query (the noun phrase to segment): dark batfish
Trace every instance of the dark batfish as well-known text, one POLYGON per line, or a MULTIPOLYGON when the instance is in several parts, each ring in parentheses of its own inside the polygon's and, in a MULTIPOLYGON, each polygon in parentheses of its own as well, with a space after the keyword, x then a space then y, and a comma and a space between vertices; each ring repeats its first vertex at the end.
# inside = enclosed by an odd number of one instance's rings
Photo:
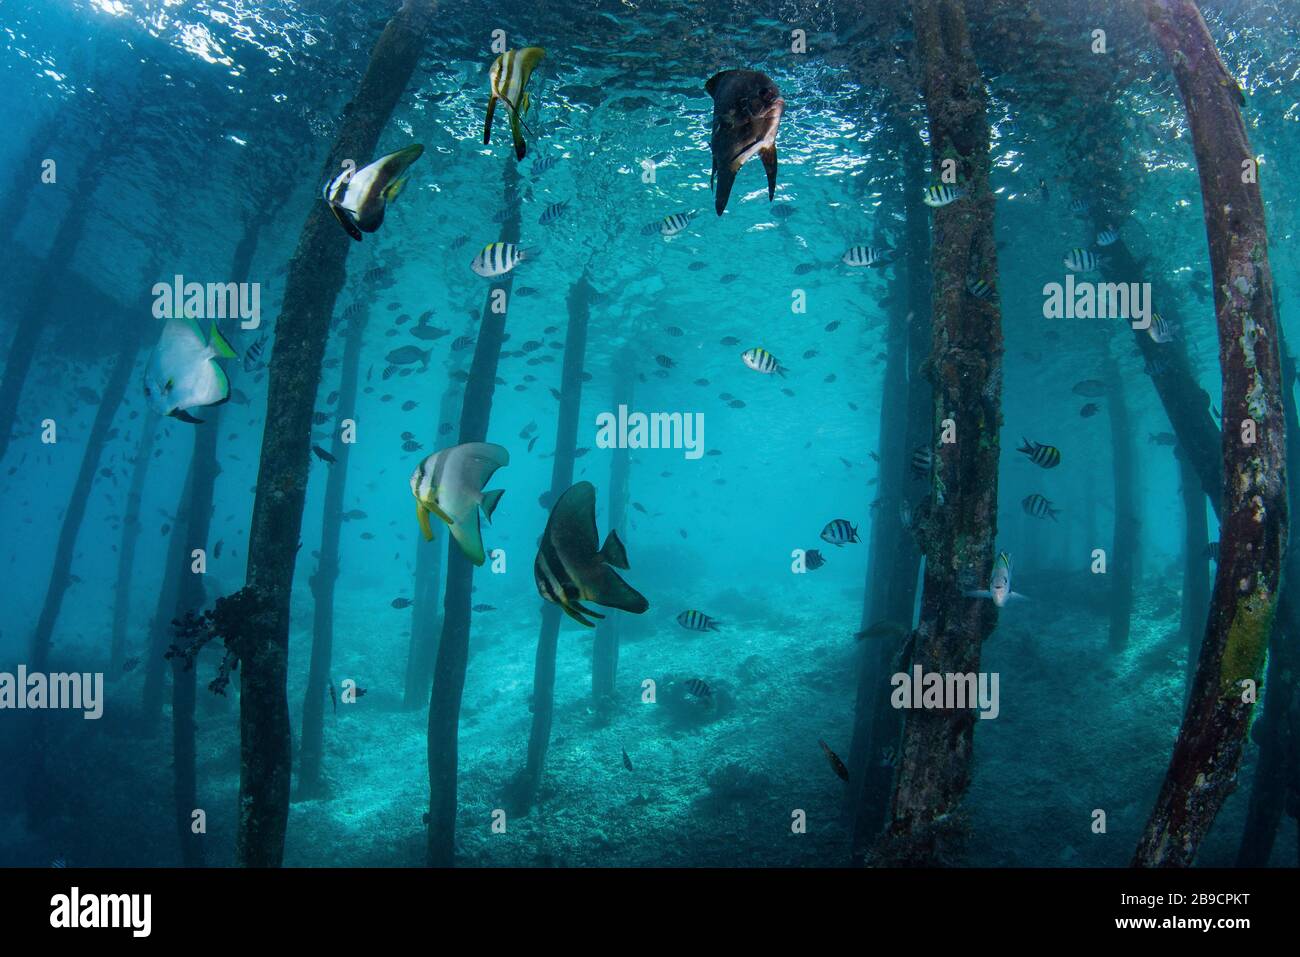
POLYGON ((776 136, 785 105, 779 90, 770 78, 758 71, 739 69, 719 72, 707 81, 705 89, 715 101, 710 142, 712 154, 711 188, 716 180, 715 211, 720 216, 725 211, 736 175, 742 166, 755 155, 759 156, 767 173, 769 201, 774 197, 777 172, 776 136))
POLYGON ((847 768, 838 756, 823 740, 819 739, 818 742, 826 756, 831 767, 837 776, 846 782, 849 780, 849 773, 847 768))
POLYGON ((540 595, 547 601, 557 604, 574 620, 587 627, 595 627, 588 617, 604 618, 580 603, 586 601, 639 614, 650 608, 648 601, 623 580, 614 569, 629 569, 625 547, 614 530, 610 531, 603 545, 597 548, 598 538, 595 513, 595 487, 584 480, 572 486, 562 494, 552 509, 540 543, 534 566, 535 581, 540 595))

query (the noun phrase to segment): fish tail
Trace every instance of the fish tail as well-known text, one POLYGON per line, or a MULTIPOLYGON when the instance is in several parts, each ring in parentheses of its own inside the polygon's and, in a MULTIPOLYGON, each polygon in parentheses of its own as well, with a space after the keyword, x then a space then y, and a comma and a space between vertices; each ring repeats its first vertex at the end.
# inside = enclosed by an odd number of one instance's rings
POLYGON ((728 166, 716 169, 715 210, 717 215, 721 216, 725 210, 737 174, 728 166))
POLYGON ((523 135, 520 116, 516 110, 511 109, 509 116, 512 138, 517 159, 521 161, 525 158, 527 150, 527 145, 523 135))
POLYGON ((493 514, 505 490, 502 489, 484 492, 481 507, 484 514, 490 522, 493 514))
POLYGON ((616 530, 611 530, 598 554, 599 558, 607 564, 626 570, 630 567, 625 547, 618 535, 616 530))
POLYGON ((767 175, 769 190, 769 202, 773 199, 776 186, 777 168, 777 156, 775 144, 759 149, 759 155, 767 175))
POLYGON ((1033 455, 1033 449, 1029 440, 1022 437, 1022 447, 1018 448, 1017 451, 1026 454, 1033 455))
POLYGON ((209 345, 213 348, 214 354, 223 358, 236 358, 237 354, 220 330, 215 320, 212 320, 210 327, 209 345))
POLYGON ((584 587, 582 597, 602 605, 638 614, 645 612, 649 607, 648 600, 633 588, 617 574, 609 564, 597 565, 590 582, 584 587))
POLYGON ((487 107, 484 131, 483 142, 486 145, 490 144, 490 139, 493 119, 497 101, 497 97, 494 93, 489 95, 489 102, 487 107))

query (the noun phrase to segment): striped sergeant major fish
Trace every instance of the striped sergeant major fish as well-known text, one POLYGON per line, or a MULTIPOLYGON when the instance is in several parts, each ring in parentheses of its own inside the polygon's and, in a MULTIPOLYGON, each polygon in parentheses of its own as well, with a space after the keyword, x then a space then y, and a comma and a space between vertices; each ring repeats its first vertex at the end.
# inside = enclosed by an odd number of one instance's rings
POLYGON ((508 111, 510 127, 517 160, 525 159, 526 145, 522 130, 524 126, 523 116, 529 108, 529 95, 525 89, 533 71, 547 51, 539 47, 528 47, 517 50, 508 50, 497 57, 490 70, 490 94, 486 114, 483 143, 489 145, 495 108, 498 98, 504 103, 508 111))
POLYGON ((1090 251, 1082 248, 1074 248, 1069 251, 1064 258, 1063 262, 1066 268, 1073 272, 1084 273, 1094 272, 1104 264, 1105 259, 1090 251))
POLYGON ((494 278, 502 276, 510 272, 518 265, 528 259, 537 259, 537 250, 523 248, 516 244, 497 241, 486 245, 475 257, 471 264, 472 270, 478 275, 485 278, 494 278))
POLYGON ((743 165, 758 154, 767 174, 769 202, 773 199, 776 185, 777 165, 776 137, 785 106, 780 90, 768 76, 758 71, 734 68, 717 73, 706 82, 705 88, 714 101, 710 143, 712 158, 710 188, 714 188, 716 178, 715 211, 720 217, 725 210, 736 176, 743 165))
POLYGON ((787 370, 774 355, 760 347, 754 347, 742 353, 742 359, 749 368, 764 374, 776 374, 784 378, 787 370))
POLYGON ((926 446, 918 446, 912 453, 910 466, 913 476, 919 479, 928 478, 932 470, 934 456, 932 450, 926 446))
POLYGON ((552 203, 547 206, 539 218, 539 224, 545 226, 551 225, 558 221, 566 211, 570 201, 566 200, 552 203))
POLYGON ((994 564, 989 590, 969 590, 965 592, 966 597, 991 599, 998 608, 1003 607, 1009 600, 1027 600, 1025 596, 1011 590, 1011 560, 1006 552, 1000 552, 994 564))
POLYGON ((707 702, 712 700, 712 690, 706 682, 698 678, 693 678, 685 681, 685 686, 689 694, 697 698, 707 702))
POLYGON ((1022 508, 1028 514, 1037 518, 1051 518, 1054 522, 1061 509, 1053 508, 1051 502, 1039 493, 1034 493, 1022 499, 1022 508))
POLYGON ((820 535, 821 539, 838 547, 848 543, 856 543, 860 541, 857 528, 846 519, 838 518, 829 522, 823 529, 820 535))
POLYGON ((646 225, 642 230, 642 235, 652 235, 659 234, 666 238, 674 236, 686 229, 696 214, 692 212, 682 212, 671 214, 661 219, 646 225))
POLYGON ((677 617, 677 622, 685 629, 698 632, 715 631, 720 630, 721 622, 700 611, 691 609, 681 612, 677 617))
POLYGON ((924 190, 922 201, 931 208, 938 208, 946 206, 967 195, 967 188, 946 184, 941 184, 928 187, 924 190))
POLYGON ((1016 451, 1026 454, 1034 464, 1046 469, 1054 468, 1060 464, 1061 458, 1060 450, 1053 446, 1023 439, 1023 446, 1016 451))
POLYGON ((410 477, 410 486, 417 503, 417 522, 426 541, 431 541, 434 535, 428 518, 432 514, 449 526, 451 535, 467 558, 476 565, 484 565, 485 558, 478 515, 480 508, 489 521, 505 490, 482 491, 498 468, 509 465, 509 450, 491 443, 466 443, 431 454, 420 463, 410 477))
POLYGON ((876 249, 872 247, 863 245, 856 245, 848 249, 842 257, 841 261, 846 265, 853 267, 872 267, 885 265, 892 261, 890 257, 891 250, 885 249, 876 249))
POLYGON ((550 155, 536 158, 533 162, 530 175, 534 179, 536 179, 555 166, 559 162, 559 157, 555 155, 550 155))
POLYGON ((263 367, 266 363, 263 358, 266 346, 269 340, 269 332, 263 332, 261 336, 251 344, 245 352, 242 361, 245 372, 252 373, 263 367))
POLYGON ((1096 245, 1100 247, 1104 247, 1112 245, 1119 240, 1119 231, 1112 227, 1107 227, 1096 234, 1096 245))
POLYGON ((561 495, 552 509, 540 542, 534 566, 535 583, 542 598, 557 605, 570 617, 586 627, 596 627, 590 619, 606 617, 584 606, 584 601, 639 614, 649 609, 648 600, 624 581, 614 569, 628 570, 629 566, 626 550, 616 531, 611 530, 599 549, 595 513, 595 488, 590 482, 582 481, 572 486, 561 495))
POLYGON ((336 219, 353 240, 361 241, 363 232, 375 232, 383 222, 387 204, 397 197, 408 178, 405 171, 423 154, 422 144, 414 144, 387 155, 359 169, 349 167, 334 177, 323 189, 323 197, 336 219))

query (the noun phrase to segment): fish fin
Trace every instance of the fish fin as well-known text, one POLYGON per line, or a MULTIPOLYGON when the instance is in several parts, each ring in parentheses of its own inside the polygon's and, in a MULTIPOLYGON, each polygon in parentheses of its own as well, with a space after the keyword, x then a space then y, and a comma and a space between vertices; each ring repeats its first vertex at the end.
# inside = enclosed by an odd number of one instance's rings
POLYGON ((210 360, 212 369, 217 383, 220 397, 205 404, 212 406, 223 404, 229 400, 231 393, 231 389, 228 377, 225 372, 217 362, 210 360))
POLYGON ((502 489, 483 492, 481 507, 484 514, 490 522, 493 514, 505 490, 502 489))
POLYGON ((625 547, 618 535, 616 530, 610 530, 604 544, 597 554, 597 557, 606 563, 620 569, 629 569, 630 567, 625 547))
POLYGON ((236 358, 237 354, 226 338, 222 333, 214 320, 211 324, 210 329, 209 345, 213 348, 216 355, 225 358, 236 358))
POLYGON ((445 512, 441 509, 435 501, 423 502, 424 507, 448 526, 451 526, 455 524, 454 520, 445 512))
POLYGON ((403 175, 389 184, 382 192, 382 196, 386 202, 391 202, 398 196, 409 179, 409 175, 403 175))
POLYGON ((340 207, 332 203, 328 205, 336 219, 352 239, 359 242, 362 241, 362 233, 346 212, 340 207))
POLYGON ((186 411, 178 408, 172 411, 169 415, 181 421, 193 424, 202 424, 204 420, 197 419, 186 411))
POLYGON ((988 590, 968 590, 964 592, 965 597, 972 598, 992 598, 992 593, 988 590))
POLYGON ((522 160, 526 157, 527 145, 521 127, 521 120, 518 111, 511 107, 509 111, 509 119, 512 138, 517 160, 522 160))
POLYGON ((722 215, 725 210, 737 173, 728 167, 723 167, 716 170, 715 210, 718 216, 722 215))
POLYGON ((1023 594, 1012 591, 1008 593, 1007 599, 1010 600, 1029 601, 1030 599, 1023 594))
POLYGON ((452 536, 457 542, 463 554, 476 566, 483 566, 486 557, 482 542, 481 527, 477 512, 473 512, 471 519, 449 525, 452 536))
POLYGON ((489 101, 486 112, 483 143, 486 145, 490 144, 490 140, 492 125, 497 99, 496 93, 491 93, 489 97, 489 101))
POLYGON ((559 606, 566 614, 585 627, 594 628, 596 625, 583 615, 590 615, 597 618, 605 617, 588 609, 576 603, 559 602, 559 606))
POLYGON ((648 600, 624 581, 608 564, 596 565, 588 581, 582 586, 582 597, 608 607, 616 608, 637 614, 644 613, 649 607, 648 600))
POLYGON ((776 186, 777 170, 777 154, 775 144, 759 149, 759 155, 767 175, 769 190, 769 202, 773 199, 776 186))
POLYGON ((417 518, 421 532, 426 541, 432 541, 434 536, 429 520, 430 510, 422 503, 417 501, 417 518))

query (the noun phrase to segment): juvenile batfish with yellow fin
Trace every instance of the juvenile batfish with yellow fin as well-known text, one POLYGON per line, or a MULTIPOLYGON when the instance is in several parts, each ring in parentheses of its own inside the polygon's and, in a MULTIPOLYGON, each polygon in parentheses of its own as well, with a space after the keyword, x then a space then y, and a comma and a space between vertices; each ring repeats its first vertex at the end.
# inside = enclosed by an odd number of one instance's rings
POLYGON ((143 386, 149 406, 159 414, 196 424, 203 421, 191 415, 187 409, 218 405, 230 398, 230 384, 225 372, 217 362, 216 358, 236 358, 237 354, 213 321, 206 343, 196 319, 186 317, 167 319, 146 367, 143 386))
POLYGON ((530 102, 526 87, 533 71, 545 54, 545 49, 538 47, 527 47, 517 50, 508 50, 497 57, 490 70, 490 93, 486 116, 483 141, 485 145, 490 143, 493 118, 497 100, 504 102, 509 114, 509 121, 517 160, 523 160, 526 154, 526 144, 521 130, 524 125, 523 117, 527 112, 530 102))
POLYGON ((450 532, 464 554, 476 565, 484 565, 485 558, 478 515, 480 508, 489 521, 505 490, 482 491, 497 469, 509 464, 509 451, 497 444, 473 442, 459 445, 439 451, 425 458, 411 475, 410 486, 417 503, 417 517, 421 531, 427 541, 434 539, 429 516, 433 515, 449 526, 450 532))
POLYGON ((590 482, 582 481, 572 486, 562 494, 553 507, 539 545, 534 567, 535 582, 540 595, 547 601, 556 604, 574 620, 587 627, 596 627, 589 619, 606 617, 580 604, 586 601, 639 614, 650 608, 647 599, 625 582, 614 569, 629 569, 626 549, 615 530, 610 531, 603 545, 599 547, 595 511, 595 488, 590 482))
POLYGON ((361 241, 363 232, 375 232, 383 222, 387 204, 397 197, 408 179, 405 171, 423 154, 422 144, 414 144, 387 155, 359 169, 347 167, 324 186, 323 198, 340 224, 354 240, 361 241))

